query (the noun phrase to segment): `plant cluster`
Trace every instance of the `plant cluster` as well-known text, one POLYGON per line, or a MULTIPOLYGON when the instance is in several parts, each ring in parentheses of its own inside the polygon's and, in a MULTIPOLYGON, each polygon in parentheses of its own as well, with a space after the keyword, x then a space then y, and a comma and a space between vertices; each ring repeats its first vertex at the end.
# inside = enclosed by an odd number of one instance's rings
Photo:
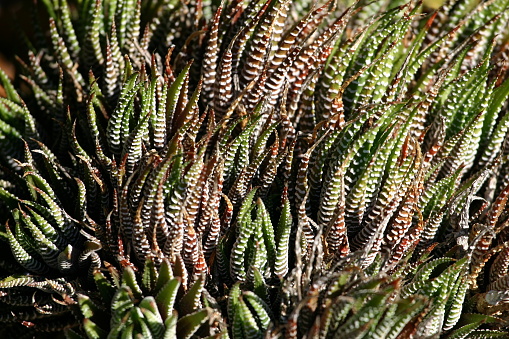
POLYGON ((7 98, 0 98, 0 317, 2 336, 39 336, 43 333, 64 333, 69 338, 432 338, 506 338, 509 325, 509 77, 508 48, 509 0, 447 0, 438 11, 427 11, 419 1, 337 1, 244 0, 44 0, 34 11, 35 38, 27 39, 28 57, 19 59, 20 79, 12 82, 0 71, 7 98), (38 9, 47 12, 49 26, 39 22, 38 9))

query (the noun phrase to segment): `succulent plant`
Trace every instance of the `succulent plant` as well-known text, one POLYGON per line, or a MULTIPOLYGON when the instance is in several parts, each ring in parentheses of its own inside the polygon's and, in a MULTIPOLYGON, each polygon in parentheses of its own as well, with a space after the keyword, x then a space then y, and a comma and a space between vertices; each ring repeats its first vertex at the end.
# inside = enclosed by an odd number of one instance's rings
POLYGON ((1 229, 0 332, 4 337, 64 334, 69 338, 228 338, 492 338, 509 336, 509 95, 508 48, 509 0, 449 0, 433 12, 417 1, 228 1, 42 0, 42 6, 34 6, 34 38, 25 38, 29 56, 19 58, 20 77, 12 82, 0 71, 7 98, 0 98, 0 203, 1 229), (39 10, 48 14, 49 26, 39 22, 39 10))

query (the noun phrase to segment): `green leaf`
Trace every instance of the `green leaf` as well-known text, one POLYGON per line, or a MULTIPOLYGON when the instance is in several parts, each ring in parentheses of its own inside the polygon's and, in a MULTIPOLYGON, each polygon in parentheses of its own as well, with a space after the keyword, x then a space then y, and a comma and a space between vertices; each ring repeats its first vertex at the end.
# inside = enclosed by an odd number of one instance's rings
POLYGON ((163 319, 165 319, 171 316, 174 306, 174 304, 181 281, 181 277, 175 277, 167 282, 164 286, 158 293, 155 299, 162 315, 163 319))
POLYGON ((107 332, 99 327, 92 321, 89 319, 84 319, 83 322, 83 327, 88 338, 91 339, 97 339, 106 338, 107 332))
POLYGON ((177 327, 176 333, 178 338, 191 338, 193 335, 200 327, 209 317, 209 309, 203 309, 182 317, 178 320, 176 325, 177 327))

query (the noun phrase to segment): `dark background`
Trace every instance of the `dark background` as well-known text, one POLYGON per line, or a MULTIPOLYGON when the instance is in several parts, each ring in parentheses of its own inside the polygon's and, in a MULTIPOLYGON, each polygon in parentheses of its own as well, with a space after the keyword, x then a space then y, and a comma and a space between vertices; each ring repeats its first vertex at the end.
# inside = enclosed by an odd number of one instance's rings
MULTIPOLYGON (((21 32, 23 29, 29 36, 31 33, 33 15, 29 9, 29 4, 34 0, 0 0, 0 68, 5 71, 12 80, 15 76, 14 57, 17 54, 22 56, 26 55, 25 47, 23 43, 23 36, 21 32)), ((3 89, 0 85, 0 95, 4 95, 3 89)))

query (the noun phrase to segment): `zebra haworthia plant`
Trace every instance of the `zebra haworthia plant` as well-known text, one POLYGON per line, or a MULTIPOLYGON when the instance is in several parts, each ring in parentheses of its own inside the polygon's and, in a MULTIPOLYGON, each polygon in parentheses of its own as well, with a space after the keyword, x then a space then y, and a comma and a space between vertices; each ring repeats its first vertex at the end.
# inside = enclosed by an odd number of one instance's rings
POLYGON ((12 82, 0 71, 0 79, 8 96, 0 99, 0 237, 5 246, 0 246, 0 334, 5 337, 64 333, 69 338, 265 338, 507 338, 509 326, 509 75, 508 50, 509 0, 446 0, 441 8, 432 12, 417 1, 301 1, 45 0, 33 10, 47 13, 49 25, 34 19, 35 37, 27 40, 28 56, 19 58, 20 78, 12 82))

